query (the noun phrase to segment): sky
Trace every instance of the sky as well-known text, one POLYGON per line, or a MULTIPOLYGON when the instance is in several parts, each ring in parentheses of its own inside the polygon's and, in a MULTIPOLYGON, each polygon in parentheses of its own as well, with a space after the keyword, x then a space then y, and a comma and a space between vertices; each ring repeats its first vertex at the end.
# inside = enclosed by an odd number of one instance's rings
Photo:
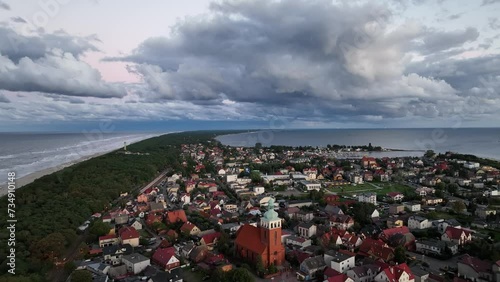
POLYGON ((0 131, 75 131, 94 128, 105 122, 113 122, 119 130, 172 130, 238 128, 286 129, 291 128, 401 128, 424 127, 499 127, 500 120, 500 0, 388 0, 384 1, 328 0, 244 0, 190 1, 88 0, 0 0, 0 131))

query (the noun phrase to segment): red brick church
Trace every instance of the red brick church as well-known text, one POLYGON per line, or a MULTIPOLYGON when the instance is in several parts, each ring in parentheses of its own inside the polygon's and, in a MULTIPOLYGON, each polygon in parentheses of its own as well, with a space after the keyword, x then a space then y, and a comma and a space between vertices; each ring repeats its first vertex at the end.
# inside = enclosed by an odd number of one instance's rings
POLYGON ((278 213, 274 209, 274 199, 271 199, 268 203, 268 209, 262 218, 258 227, 247 224, 241 227, 238 231, 235 243, 236 249, 236 255, 256 263, 258 257, 261 257, 264 266, 268 267, 271 263, 277 266, 282 265, 285 260, 285 250, 281 240, 282 231, 281 229, 282 219, 278 217, 278 213))

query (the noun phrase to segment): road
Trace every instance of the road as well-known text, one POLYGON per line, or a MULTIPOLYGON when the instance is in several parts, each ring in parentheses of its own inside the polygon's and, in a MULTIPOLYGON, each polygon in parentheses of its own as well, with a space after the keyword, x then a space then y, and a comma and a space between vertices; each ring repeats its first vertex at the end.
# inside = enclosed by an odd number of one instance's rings
POLYGON ((437 272, 441 272, 443 271, 439 269, 448 266, 455 268, 457 267, 458 256, 456 255, 450 259, 446 260, 440 260, 435 258, 412 252, 407 252, 408 256, 409 255, 415 256, 418 261, 423 261, 429 264, 429 269, 430 269, 437 272))
POLYGON ((148 184, 141 189, 140 192, 141 193, 142 193, 146 190, 154 186, 155 186, 163 180, 168 173, 170 171, 168 170, 162 173, 156 178, 148 184))

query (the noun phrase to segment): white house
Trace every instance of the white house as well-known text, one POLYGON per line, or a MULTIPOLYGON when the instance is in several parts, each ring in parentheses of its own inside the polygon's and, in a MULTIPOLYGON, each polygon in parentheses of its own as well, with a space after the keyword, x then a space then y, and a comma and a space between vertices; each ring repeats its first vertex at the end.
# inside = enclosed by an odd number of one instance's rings
POLYGON ((377 201, 376 194, 374 193, 363 193, 358 196, 358 201, 361 202, 371 203, 375 205, 377 205, 377 201))
POLYGON ((305 238, 292 235, 285 238, 285 244, 290 245, 297 246, 301 248, 305 248, 306 247, 311 246, 312 242, 310 239, 307 239, 305 238))
POLYGON ((318 191, 321 189, 321 184, 319 183, 315 183, 308 181, 304 180, 299 182, 301 187, 303 187, 304 190, 309 191, 315 190, 318 191))
POLYGON ((464 229, 448 226, 443 234, 442 233, 441 239, 442 241, 446 241, 455 243, 459 245, 463 245, 471 241, 472 241, 472 235, 470 231, 464 229))
POLYGON ((305 222, 298 225, 298 231, 299 235, 305 238, 309 238, 315 235, 316 235, 317 229, 316 225, 315 224, 310 222, 306 223, 305 222))
POLYGON ((226 174, 226 182, 228 183, 232 182, 236 182, 238 178, 238 175, 236 174, 226 174))
POLYGON ((137 230, 141 230, 142 228, 142 224, 136 219, 135 218, 130 226, 134 227, 137 230))
POLYGON ((349 270, 355 266, 355 256, 347 253, 347 252, 341 250, 341 251, 330 250, 324 254, 324 259, 326 264, 331 266, 331 268, 341 273, 345 273, 349 270))
POLYGON ((376 276, 375 275, 374 281, 379 282, 385 282, 389 281, 400 282, 414 282, 415 280, 413 275, 410 269, 406 264, 407 263, 403 263, 398 265, 388 267, 382 271, 376 276))
POLYGON ((453 255, 457 253, 458 251, 458 245, 452 242, 448 242, 436 240, 435 239, 431 239, 429 240, 418 240, 416 243, 416 251, 425 254, 427 254, 442 255, 447 247, 448 247, 453 255))
POLYGON ((150 263, 150 259, 142 255, 137 253, 132 253, 134 254, 126 255, 122 256, 122 263, 127 267, 127 271, 132 273, 137 274, 145 270, 148 265, 149 267, 150 263))
POLYGON ((427 229, 432 227, 432 221, 430 221, 426 218, 419 216, 410 216, 408 220, 408 228, 411 229, 419 229, 419 230, 423 229, 427 229))
POLYGON ((417 212, 421 210, 421 204, 419 203, 405 202, 407 203, 403 203, 404 207, 410 211, 413 212, 417 212))
POLYGON ((218 175, 225 175, 226 173, 227 172, 223 169, 221 169, 218 171, 218 175))
POLYGON ((476 162, 466 162, 464 165, 465 168, 471 169, 475 169, 480 167, 480 164, 476 162))
POLYGON ((253 190, 254 191, 256 195, 263 194, 265 192, 265 188, 260 186, 256 186, 258 187, 254 187, 253 190))
POLYGON ((370 216, 372 218, 378 218, 380 215, 379 211, 376 209, 375 209, 370 216))

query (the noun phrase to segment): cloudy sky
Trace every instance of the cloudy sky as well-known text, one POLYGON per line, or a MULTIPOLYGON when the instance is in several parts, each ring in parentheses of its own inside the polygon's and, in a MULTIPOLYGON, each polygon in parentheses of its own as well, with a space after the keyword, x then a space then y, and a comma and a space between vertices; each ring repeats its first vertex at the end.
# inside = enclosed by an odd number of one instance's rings
POLYGON ((282 0, 156 1, 106 0, 0 0, 0 131, 41 130, 77 130, 112 121, 122 130, 148 130, 210 128, 266 128, 451 127, 494 127, 500 123, 500 0, 394 0, 380 1, 282 0))

